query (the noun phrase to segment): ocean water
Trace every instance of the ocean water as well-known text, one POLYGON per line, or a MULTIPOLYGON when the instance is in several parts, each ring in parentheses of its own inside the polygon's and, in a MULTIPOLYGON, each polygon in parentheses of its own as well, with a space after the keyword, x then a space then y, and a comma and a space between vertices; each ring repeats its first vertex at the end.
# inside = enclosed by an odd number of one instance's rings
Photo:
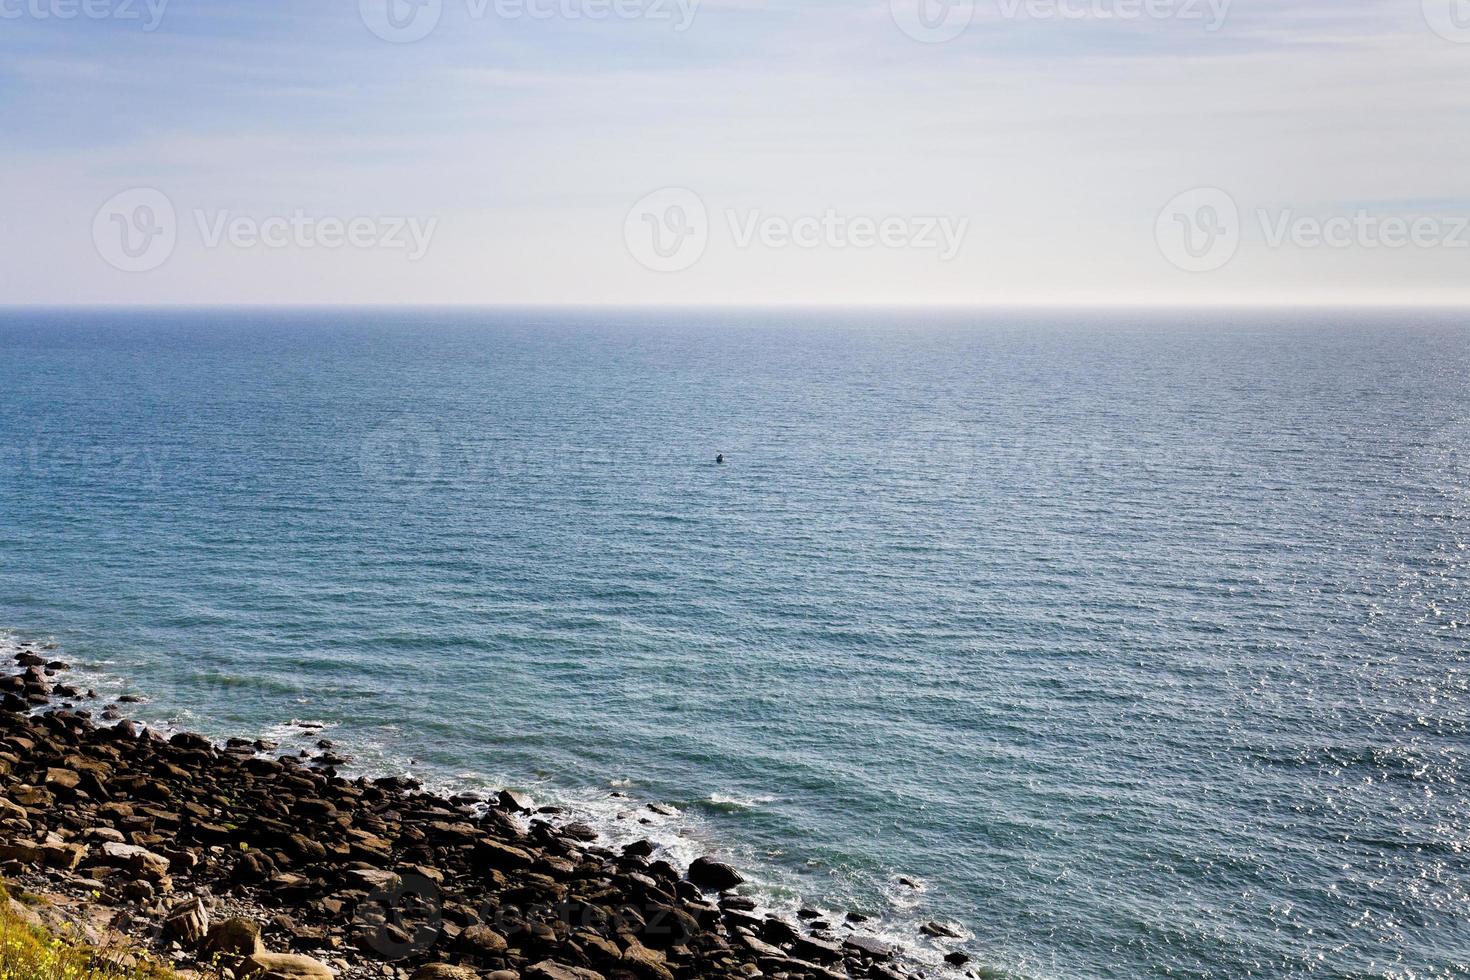
POLYGON ((6 641, 50 641, 103 693, 140 692, 143 718, 220 735, 275 735, 292 749, 316 740, 293 723, 316 719, 362 771, 414 772, 438 787, 519 786, 592 815, 615 841, 651 833, 677 857, 715 850, 743 865, 770 906, 860 910, 931 962, 946 948, 917 942, 916 924, 936 918, 962 926, 977 968, 1017 978, 1470 977, 1470 582, 1470 333, 1463 318, 1426 314, 1050 314, 447 312, 0 313, 0 622, 6 641), (649 800, 677 807, 671 818, 641 808, 649 800))

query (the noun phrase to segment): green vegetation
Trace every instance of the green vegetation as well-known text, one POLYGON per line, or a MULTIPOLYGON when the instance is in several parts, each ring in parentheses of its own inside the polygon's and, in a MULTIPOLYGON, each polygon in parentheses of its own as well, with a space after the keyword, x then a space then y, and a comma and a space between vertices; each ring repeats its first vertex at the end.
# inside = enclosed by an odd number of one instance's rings
MULTIPOLYGON (((9 890, 0 884, 0 980, 177 980, 172 972, 145 961, 132 962, 132 957, 124 957, 115 952, 95 949, 79 941, 39 929, 18 915, 11 906, 9 890)), ((23 905, 35 905, 37 899, 22 892, 15 899, 23 905)))

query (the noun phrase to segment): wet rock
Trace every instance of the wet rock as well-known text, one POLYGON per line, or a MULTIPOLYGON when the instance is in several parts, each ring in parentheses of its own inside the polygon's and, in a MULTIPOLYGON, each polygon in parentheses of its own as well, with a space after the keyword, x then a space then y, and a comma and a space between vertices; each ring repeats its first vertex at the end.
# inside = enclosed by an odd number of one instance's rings
POLYGON ((955 930, 944 924, 936 921, 929 921, 920 926, 920 931, 924 934, 931 937, 958 939, 963 937, 955 930))
POLYGON ((626 845, 623 849, 623 854, 630 857, 645 858, 653 854, 655 849, 653 844, 649 840, 643 839, 626 845))
POLYGON ((598 832, 586 824, 578 822, 569 824, 563 827, 561 831, 564 836, 582 842, 591 842, 598 838, 598 832))
POLYGON ((796 942, 800 937, 794 926, 780 918, 769 917, 761 925, 760 935, 765 941, 778 945, 788 945, 796 942))
POLYGON ((965 953, 957 951, 953 951, 945 955, 944 960, 947 964, 957 967, 962 967, 970 961, 970 957, 965 953))
POLYGON ((745 881, 744 877, 727 864, 716 861, 708 857, 700 857, 691 864, 688 873, 688 880, 698 887, 707 891, 724 891, 734 888, 745 881))
POLYGON ((893 954, 892 947, 873 937, 856 935, 845 938, 842 945, 846 949, 853 950, 865 957, 876 960, 886 960, 891 958, 893 954))
POLYGON ((498 805, 505 809, 517 812, 528 813, 532 812, 534 805, 531 799, 523 793, 507 789, 502 791, 497 798, 498 805))
POLYGON ((800 937, 793 945, 793 954, 798 958, 818 963, 825 963, 836 962, 842 958, 842 948, 835 944, 812 937, 800 937))

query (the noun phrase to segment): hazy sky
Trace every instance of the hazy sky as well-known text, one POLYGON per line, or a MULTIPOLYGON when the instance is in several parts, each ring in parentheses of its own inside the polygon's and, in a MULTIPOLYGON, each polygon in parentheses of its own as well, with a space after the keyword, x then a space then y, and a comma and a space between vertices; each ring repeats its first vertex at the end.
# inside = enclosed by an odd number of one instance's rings
POLYGON ((0 303, 1080 303, 1470 303, 1470 0, 701 0, 77 0, 0 0, 0 233, 0 303))

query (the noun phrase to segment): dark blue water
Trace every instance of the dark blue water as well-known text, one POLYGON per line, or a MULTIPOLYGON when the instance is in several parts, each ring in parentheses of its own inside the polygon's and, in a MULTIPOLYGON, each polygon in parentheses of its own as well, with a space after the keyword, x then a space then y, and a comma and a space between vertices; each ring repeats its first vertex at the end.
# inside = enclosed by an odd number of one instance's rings
POLYGON ((717 847, 752 869, 767 900, 878 914, 881 932, 908 940, 931 917, 962 924, 979 965, 1019 977, 1470 977, 1470 673, 1470 333, 1461 319, 1427 314, 1079 317, 840 314, 197 313, 5 314, 0 319, 0 623, 20 638, 51 638, 107 693, 127 686, 149 695, 144 716, 217 734, 293 733, 292 720, 320 719, 365 769, 412 770, 441 785, 516 785, 586 808, 616 837, 654 832, 680 857, 717 847), (679 816, 635 823, 646 800, 675 803, 679 816))

